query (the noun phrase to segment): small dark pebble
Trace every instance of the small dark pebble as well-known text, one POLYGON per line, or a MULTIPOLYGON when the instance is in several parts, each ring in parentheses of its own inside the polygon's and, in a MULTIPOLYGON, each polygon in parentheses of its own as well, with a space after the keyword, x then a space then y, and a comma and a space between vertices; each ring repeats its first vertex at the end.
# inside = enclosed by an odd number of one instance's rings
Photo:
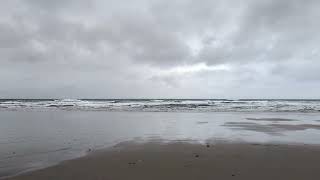
POLYGON ((207 144, 206 147, 209 148, 210 146, 211 145, 207 144))
POLYGON ((198 158, 199 156, 200 155, 196 154, 195 157, 198 158))
POLYGON ((89 147, 88 152, 91 152, 93 150, 90 148, 89 147))
POLYGON ((232 174, 232 176, 235 176, 235 174, 232 174))
POLYGON ((12 152, 12 154, 16 154, 16 152, 12 152))

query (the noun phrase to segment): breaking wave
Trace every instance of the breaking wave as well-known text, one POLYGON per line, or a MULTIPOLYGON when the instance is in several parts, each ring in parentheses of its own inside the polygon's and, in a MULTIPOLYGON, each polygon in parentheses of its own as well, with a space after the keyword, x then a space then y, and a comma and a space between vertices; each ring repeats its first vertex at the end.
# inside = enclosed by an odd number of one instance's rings
POLYGON ((320 112, 320 100, 262 100, 250 99, 238 100, 216 99, 0 99, 0 110, 6 109, 7 110, 34 109, 45 109, 52 110, 50 109, 75 110, 86 110, 115 111, 136 111, 159 112, 234 112, 307 112, 320 112))

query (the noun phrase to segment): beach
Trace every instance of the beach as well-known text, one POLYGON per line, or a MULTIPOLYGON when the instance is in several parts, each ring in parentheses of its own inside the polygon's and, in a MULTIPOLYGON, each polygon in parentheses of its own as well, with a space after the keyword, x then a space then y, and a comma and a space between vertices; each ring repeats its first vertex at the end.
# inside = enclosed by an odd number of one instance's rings
POLYGON ((0 179, 116 179, 215 179, 226 179, 230 178, 257 179, 270 178, 277 179, 314 179, 311 177, 317 177, 319 157, 320 118, 319 113, 283 112, 165 112, 120 111, 117 112, 49 109, 36 109, 0 110, 0 179))
POLYGON ((320 159, 320 147, 308 145, 261 144, 255 143, 251 144, 245 143, 230 143, 225 142, 200 144, 185 143, 181 142, 171 143, 153 142, 143 143, 125 142, 105 150, 91 153, 84 157, 78 159, 67 161, 55 166, 14 177, 8 180, 33 180, 37 179, 60 180, 68 180, 72 179, 85 180, 98 180, 105 179, 120 180, 179 179, 201 179, 205 180, 214 179, 275 179, 289 179, 293 180, 310 179, 317 179, 320 175, 320 169, 319 165, 320 159))
POLYGON ((105 0, 2 0, 0 7, 0 180, 235 180, 320 180, 320 1, 286 0, 206 0, 202 1, 188 0, 147 0, 127 1, 105 0))

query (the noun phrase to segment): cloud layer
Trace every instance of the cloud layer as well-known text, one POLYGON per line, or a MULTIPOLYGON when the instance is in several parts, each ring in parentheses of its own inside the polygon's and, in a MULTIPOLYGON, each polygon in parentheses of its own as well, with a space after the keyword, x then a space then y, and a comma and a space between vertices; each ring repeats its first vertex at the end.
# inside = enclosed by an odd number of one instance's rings
POLYGON ((110 0, 106 1, 64 0, 49 1, 41 0, 3 0, 0 7, 0 98, 18 97, 23 98, 35 98, 62 97, 77 98, 81 97, 92 98, 319 98, 320 82, 320 63, 319 59, 320 25, 320 2, 315 0, 304 1, 298 0, 264 0, 260 1, 248 0, 233 1, 225 0, 205 0, 201 1, 183 0, 141 0, 132 2, 110 0))

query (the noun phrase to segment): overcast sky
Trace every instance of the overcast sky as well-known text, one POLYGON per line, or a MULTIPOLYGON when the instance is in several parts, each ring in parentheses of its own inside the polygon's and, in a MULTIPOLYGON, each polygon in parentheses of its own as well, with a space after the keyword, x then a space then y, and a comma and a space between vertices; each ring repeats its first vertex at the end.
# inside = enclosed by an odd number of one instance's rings
POLYGON ((139 0, 131 1, 105 0, 1 0, 0 5, 0 98, 149 98, 320 98, 320 1, 316 0, 139 0))

